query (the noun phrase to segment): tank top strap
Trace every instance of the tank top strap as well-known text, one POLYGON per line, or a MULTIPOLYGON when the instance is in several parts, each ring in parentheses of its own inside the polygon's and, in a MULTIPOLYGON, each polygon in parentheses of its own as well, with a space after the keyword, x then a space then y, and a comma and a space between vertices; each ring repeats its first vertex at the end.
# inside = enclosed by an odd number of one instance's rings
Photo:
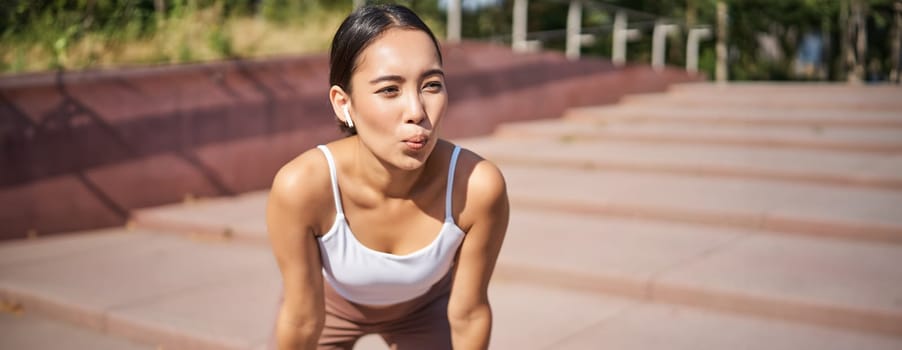
POLYGON ((445 216, 445 221, 449 221, 453 222, 452 207, 453 186, 454 178, 456 167, 458 157, 461 149, 459 145, 455 145, 451 158, 449 167, 446 191, 445 216))
POLYGON ((334 199, 334 202, 336 207, 336 211, 338 215, 344 215, 342 207, 341 199, 339 189, 337 175, 337 167, 333 156, 329 149, 324 145, 320 145, 316 147, 321 150, 325 156, 327 160, 329 168, 334 199))

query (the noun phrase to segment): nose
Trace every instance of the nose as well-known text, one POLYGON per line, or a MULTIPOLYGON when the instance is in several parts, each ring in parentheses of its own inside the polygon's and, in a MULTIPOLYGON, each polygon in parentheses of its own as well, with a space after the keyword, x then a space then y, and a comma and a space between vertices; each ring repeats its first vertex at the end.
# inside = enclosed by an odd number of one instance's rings
POLYGON ((427 117, 425 109, 425 104, 423 100, 423 96, 420 94, 412 94, 408 95, 411 96, 408 101, 406 111, 404 118, 404 123, 415 124, 421 124, 427 117))

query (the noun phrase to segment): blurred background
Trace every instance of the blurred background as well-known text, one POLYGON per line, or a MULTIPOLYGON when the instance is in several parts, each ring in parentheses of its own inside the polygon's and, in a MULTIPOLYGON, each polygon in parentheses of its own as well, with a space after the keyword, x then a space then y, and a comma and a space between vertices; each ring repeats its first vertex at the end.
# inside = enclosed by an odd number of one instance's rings
MULTIPOLYGON (((353 5, 350 1, 306 0, 142 0, 19 1, 8 0, 0 4, 0 71, 6 74, 62 69, 69 70, 94 69, 107 67, 168 64, 240 58, 256 58, 322 52, 327 49, 334 30, 353 5)), ((749 0, 745 1, 720 1, 730 7, 725 29, 729 34, 728 47, 729 77, 734 80, 845 80, 850 73, 865 81, 896 80, 899 63, 898 2, 893 0, 749 0)), ((662 21, 679 25, 685 33, 688 28, 717 25, 717 0, 659 0, 587 1, 582 14, 582 33, 595 34, 591 43, 583 46, 583 54, 610 58, 612 53, 612 28, 618 9, 630 15, 631 28, 645 30, 662 21)), ((468 40, 511 42, 514 0, 471 0, 461 2, 461 35, 468 40)), ((564 50, 569 0, 528 1, 527 37, 531 40, 540 40, 542 48, 564 50)), ((447 17, 445 0, 420 1, 398 1, 416 10, 440 37, 444 37, 447 17)), ((631 62, 651 62, 652 35, 644 35, 629 45, 626 57, 631 62)), ((697 67, 709 77, 714 77, 716 50, 714 40, 701 41, 697 67)), ((684 66, 686 58, 685 34, 673 38, 667 49, 667 63, 684 66)))
MULTIPOLYGON (((498 164, 507 179, 512 218, 489 290, 493 311, 492 349, 683 349, 688 350, 763 349, 902 350, 902 89, 899 84, 902 0, 399 0, 422 16, 441 41, 450 102, 440 135, 498 164)), ((270 344, 282 283, 268 244, 265 210, 269 186, 280 167, 306 150, 342 137, 327 97, 330 41, 341 20, 357 6, 389 1, 332 0, 0 0, 0 349, 264 349, 270 344)), ((369 334, 354 349, 386 350, 382 338, 369 334)))

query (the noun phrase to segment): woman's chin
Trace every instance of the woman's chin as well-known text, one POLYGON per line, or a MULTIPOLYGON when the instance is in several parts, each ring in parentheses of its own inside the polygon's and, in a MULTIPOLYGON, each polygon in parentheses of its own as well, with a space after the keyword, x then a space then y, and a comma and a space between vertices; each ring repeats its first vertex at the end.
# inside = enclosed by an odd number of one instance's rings
POLYGON ((401 156, 399 160, 396 164, 397 167, 402 170, 416 170, 422 167, 426 162, 430 155, 434 145, 430 145, 414 152, 402 152, 401 156))
POLYGON ((416 170, 420 168, 425 164, 425 160, 422 160, 406 155, 395 165, 401 170, 410 171, 416 170))

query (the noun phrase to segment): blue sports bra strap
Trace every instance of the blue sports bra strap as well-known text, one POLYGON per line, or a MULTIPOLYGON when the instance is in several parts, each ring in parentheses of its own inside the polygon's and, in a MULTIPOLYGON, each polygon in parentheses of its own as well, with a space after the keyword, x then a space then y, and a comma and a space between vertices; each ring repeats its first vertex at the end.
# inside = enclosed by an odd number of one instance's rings
POLYGON ((447 184, 446 193, 446 207, 445 220, 452 220, 453 222, 452 209, 453 183, 457 161, 461 147, 457 145, 455 145, 450 162, 447 184))
POLYGON ((329 168, 334 199, 336 207, 337 214, 343 215, 343 213, 339 189, 338 185, 337 174, 337 168, 333 157, 329 149, 324 145, 320 145, 316 147, 321 150, 325 156, 327 160, 329 168))

